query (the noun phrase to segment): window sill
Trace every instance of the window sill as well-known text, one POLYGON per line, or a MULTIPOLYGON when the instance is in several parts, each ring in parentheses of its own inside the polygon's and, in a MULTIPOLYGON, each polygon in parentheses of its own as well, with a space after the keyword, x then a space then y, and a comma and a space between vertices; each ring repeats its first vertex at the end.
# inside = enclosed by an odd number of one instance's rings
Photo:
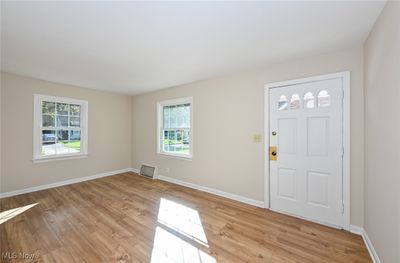
POLYGON ((192 161, 193 155, 181 155, 166 153, 162 152, 158 152, 157 155, 161 157, 163 157, 175 159, 181 160, 192 161))
POLYGON ((68 155, 52 157, 49 157, 35 158, 32 160, 34 164, 35 163, 49 162, 53 161, 68 160, 75 159, 86 158, 89 156, 86 154, 78 154, 76 155, 68 155))

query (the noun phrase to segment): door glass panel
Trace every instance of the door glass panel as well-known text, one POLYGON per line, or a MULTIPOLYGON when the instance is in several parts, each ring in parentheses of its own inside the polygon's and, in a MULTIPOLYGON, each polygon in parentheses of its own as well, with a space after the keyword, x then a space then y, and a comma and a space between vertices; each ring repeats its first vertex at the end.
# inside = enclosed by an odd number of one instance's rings
POLYGON ((330 96, 328 92, 329 91, 323 90, 318 93, 318 107, 329 107, 330 105, 330 96))
POLYGON ((300 98, 299 94, 293 94, 291 98, 290 105, 290 109, 299 109, 300 107, 300 98))
POLYGON ((304 108, 311 109, 315 107, 315 103, 314 96, 312 92, 307 92, 304 96, 303 100, 304 102, 304 108))
POLYGON ((285 95, 281 95, 279 100, 278 103, 278 109, 279 111, 284 110, 286 110, 288 106, 288 104, 287 97, 285 95))

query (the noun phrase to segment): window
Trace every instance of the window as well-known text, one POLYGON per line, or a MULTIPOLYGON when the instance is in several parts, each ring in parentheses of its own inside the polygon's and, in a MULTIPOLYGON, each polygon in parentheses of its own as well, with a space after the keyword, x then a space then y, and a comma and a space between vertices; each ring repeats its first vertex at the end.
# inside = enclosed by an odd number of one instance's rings
POLYGON ((299 109, 300 107, 300 98, 299 94, 293 94, 291 98, 290 105, 290 109, 299 109))
POLYGON ((303 99, 304 101, 304 108, 310 109, 314 108, 315 101, 314 100, 314 96, 312 92, 308 92, 306 93, 305 94, 303 99))
POLYGON ((330 96, 328 92, 329 91, 323 90, 318 93, 318 107, 322 108, 325 107, 329 107, 330 105, 330 96))
POLYGON ((174 100, 159 102, 158 105, 158 153, 179 157, 190 158, 192 157, 192 143, 193 139, 192 128, 192 109, 193 105, 192 98, 183 98, 174 100))
POLYGON ((87 101, 41 95, 34 95, 34 155, 33 160, 47 160, 71 157, 82 156, 87 155, 87 109, 88 105, 87 101))
POLYGON ((278 109, 279 111, 284 110, 286 110, 288 105, 287 97, 285 95, 281 95, 278 102, 278 109))

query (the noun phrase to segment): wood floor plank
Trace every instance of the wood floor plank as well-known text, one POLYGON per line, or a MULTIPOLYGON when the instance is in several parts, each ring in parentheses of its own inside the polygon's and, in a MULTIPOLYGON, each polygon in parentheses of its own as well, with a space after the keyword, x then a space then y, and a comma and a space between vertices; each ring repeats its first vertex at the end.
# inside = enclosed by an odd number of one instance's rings
POLYGON ((0 199, 1 212, 33 204, 37 204, 0 225, 1 262, 96 262, 151 262, 157 259, 161 262, 265 262, 269 263, 314 262, 364 263, 372 262, 361 237, 350 233, 245 204, 196 190, 165 182, 144 178, 132 173, 123 174, 7 198, 0 199), (201 233, 206 234, 204 241, 201 233), (160 207, 162 204, 171 207, 160 207))

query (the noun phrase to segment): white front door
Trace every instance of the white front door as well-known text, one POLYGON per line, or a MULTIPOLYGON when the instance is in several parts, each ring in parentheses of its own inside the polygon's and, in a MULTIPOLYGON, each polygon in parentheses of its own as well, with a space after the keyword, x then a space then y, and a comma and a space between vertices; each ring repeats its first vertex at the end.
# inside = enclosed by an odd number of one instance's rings
POLYGON ((343 227, 343 174, 342 170, 343 164, 343 119, 342 115, 343 109, 342 101, 343 95, 343 87, 342 78, 329 79, 274 88, 270 88, 269 113, 269 128, 270 147, 277 147, 271 148, 270 159, 270 201, 271 209, 319 222, 339 227, 343 227))

